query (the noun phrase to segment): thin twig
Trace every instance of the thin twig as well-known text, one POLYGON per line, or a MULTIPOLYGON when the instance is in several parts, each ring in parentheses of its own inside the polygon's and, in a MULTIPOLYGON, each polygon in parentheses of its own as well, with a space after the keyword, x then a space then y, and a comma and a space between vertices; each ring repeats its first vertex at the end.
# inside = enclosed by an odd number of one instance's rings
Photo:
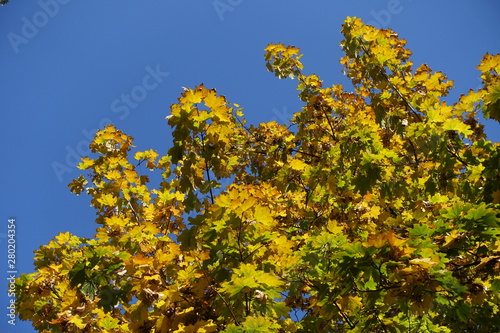
MULTIPOLYGON (((411 105, 406 98, 392 82, 390 82, 389 78, 386 73, 384 73, 381 67, 382 66, 377 65, 376 67, 378 71, 384 78, 391 87, 399 96, 403 101, 404 103, 412 112, 418 119, 420 121, 422 121, 422 118, 419 112, 411 105)), ((370 57, 372 57, 371 53, 362 45, 361 47, 366 54, 370 57)))
POLYGON ((355 328, 355 324, 353 323, 352 322, 342 310, 338 304, 339 303, 335 302, 334 303, 337 308, 339 312, 343 318, 347 323, 349 325, 350 329, 354 329, 355 328))
POLYGON ((331 121, 323 107, 320 107, 322 112, 323 112, 331 130, 331 136, 334 141, 338 141, 336 139, 334 128, 332 123, 331 122, 331 121))
MULTIPOLYGON (((219 292, 216 288, 211 287, 212 290, 216 292, 216 293, 219 297, 224 303, 230 312, 234 320, 236 326, 240 326, 240 324, 236 317, 236 316, 233 311, 233 310, 230 305, 225 299, 219 292)), ((208 285, 211 286, 211 283, 205 271, 201 266, 201 265, 197 260, 196 262, 200 270, 202 271, 203 275, 207 281, 208 285)))
MULTIPOLYGON (((207 176, 207 180, 209 183, 209 190, 211 203, 214 204, 214 197, 211 184, 210 170, 209 163, 205 158, 205 171, 207 176)), ((204 133, 200 133, 202 144, 202 148, 204 152, 206 148, 205 145, 205 138, 203 134, 204 133)))

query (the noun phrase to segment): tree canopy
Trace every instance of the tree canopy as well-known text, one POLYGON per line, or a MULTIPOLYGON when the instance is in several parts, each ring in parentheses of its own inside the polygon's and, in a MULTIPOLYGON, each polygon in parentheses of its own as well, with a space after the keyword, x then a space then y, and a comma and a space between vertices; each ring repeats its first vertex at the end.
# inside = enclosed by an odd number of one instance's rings
POLYGON ((90 146, 93 156, 83 158, 78 168, 86 172, 69 185, 72 192, 89 194, 97 215, 96 237, 89 239, 63 232, 35 252, 35 272, 17 278, 17 310, 22 320, 30 320, 39 332, 499 332, 500 278, 500 144, 488 141, 478 116, 500 120, 500 55, 485 55, 479 66, 484 87, 461 96, 453 105, 444 99, 454 83, 425 64, 414 68, 410 52, 395 32, 364 25, 358 18, 347 18, 342 27, 344 56, 340 61, 353 86, 350 92, 341 85, 324 86, 318 74, 304 75, 299 48, 272 43, 264 50, 267 69, 279 78, 296 79, 299 98, 304 104, 286 125, 273 122, 249 125, 244 121, 243 108, 203 85, 184 90, 167 117, 174 143, 163 156, 151 149, 133 152, 133 139, 110 124, 98 132, 90 146), (161 175, 162 181, 155 186, 149 185, 148 171, 143 172, 143 167, 161 175))

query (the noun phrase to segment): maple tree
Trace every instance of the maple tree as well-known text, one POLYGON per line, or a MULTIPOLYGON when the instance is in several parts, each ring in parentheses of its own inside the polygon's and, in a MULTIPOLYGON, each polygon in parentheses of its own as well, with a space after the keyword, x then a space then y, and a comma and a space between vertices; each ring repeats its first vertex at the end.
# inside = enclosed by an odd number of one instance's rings
POLYGON ((424 64, 414 69, 404 40, 391 30, 380 30, 364 24, 357 18, 347 18, 343 25, 344 72, 354 85, 351 93, 339 85, 324 87, 318 75, 304 75, 299 48, 272 43, 265 49, 266 68, 280 78, 295 78, 303 108, 292 116, 289 126, 271 122, 247 126, 240 106, 202 85, 184 91, 167 117, 174 143, 163 157, 153 150, 132 153, 132 138, 111 125, 98 132, 90 147, 95 156, 83 158, 79 168, 87 172, 68 185, 75 194, 87 193, 97 213, 96 238, 88 239, 63 232, 35 252, 36 272, 17 278, 17 307, 20 319, 30 320, 39 332, 376 332, 500 332, 499 310, 500 298, 500 144, 488 141, 477 116, 481 114, 500 121, 500 55, 485 55, 479 66, 484 87, 462 96, 451 106, 444 99, 454 83, 424 64), (161 174, 162 182, 155 188, 148 186, 149 179, 139 165, 161 174))

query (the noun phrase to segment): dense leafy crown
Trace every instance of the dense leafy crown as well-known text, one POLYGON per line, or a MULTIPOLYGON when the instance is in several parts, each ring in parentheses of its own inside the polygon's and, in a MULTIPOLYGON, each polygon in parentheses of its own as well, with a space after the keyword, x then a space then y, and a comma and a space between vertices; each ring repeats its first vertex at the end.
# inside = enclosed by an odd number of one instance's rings
POLYGON ((443 99, 454 84, 441 72, 434 72, 425 64, 413 69, 409 50, 394 31, 376 29, 350 17, 343 24, 344 73, 353 82, 353 92, 347 92, 340 84, 325 88, 317 75, 303 75, 298 48, 276 44, 266 47, 267 68, 280 78, 295 78, 303 108, 292 116, 289 127, 273 122, 247 126, 242 117, 242 109, 203 85, 184 91, 167 118, 173 134, 173 145, 163 157, 152 149, 129 155, 133 139, 111 125, 98 132, 90 147, 96 156, 83 158, 79 168, 88 172, 70 184, 71 192, 88 194, 98 215, 96 237, 88 240, 64 232, 35 252, 36 272, 17 279, 19 316, 44 332, 499 332, 500 250, 499 210, 500 196, 500 145, 487 140, 477 113, 500 120, 500 56, 486 55, 479 66, 484 88, 465 94, 452 106, 443 99), (148 176, 139 173, 143 166, 160 173, 163 180, 156 189, 148 187, 148 176))

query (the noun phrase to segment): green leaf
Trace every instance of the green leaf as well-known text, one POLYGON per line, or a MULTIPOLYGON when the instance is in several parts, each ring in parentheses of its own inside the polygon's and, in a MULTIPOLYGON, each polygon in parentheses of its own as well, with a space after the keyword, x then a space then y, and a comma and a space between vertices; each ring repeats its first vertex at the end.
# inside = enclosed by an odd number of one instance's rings
POLYGON ((491 282, 491 284, 490 289, 495 293, 499 293, 500 291, 500 279, 493 279, 491 282))
POLYGON ((116 306, 119 302, 125 295, 124 291, 120 290, 108 285, 109 286, 103 286, 99 291, 99 300, 98 304, 103 308, 105 312, 108 312, 112 310, 112 308, 116 306))
POLYGON ((98 286, 95 282, 91 281, 85 281, 80 288, 80 291, 91 300, 93 300, 98 290, 98 286))
POLYGON ((70 285, 73 287, 83 284, 86 281, 87 277, 85 269, 85 262, 80 262, 75 264, 72 270, 68 273, 70 280, 70 285))
POLYGON ((410 236, 413 238, 425 238, 430 236, 433 232, 433 230, 429 228, 429 226, 425 224, 415 224, 411 230, 410 228, 410 236))
POLYGON ((469 319, 470 315, 470 307, 469 307, 462 303, 463 304, 457 304, 456 311, 457 316, 458 316, 461 321, 465 322, 469 319))
POLYGON ((374 281, 372 277, 371 276, 367 282, 366 282, 364 286, 365 290, 376 290, 378 286, 376 282, 374 281))

